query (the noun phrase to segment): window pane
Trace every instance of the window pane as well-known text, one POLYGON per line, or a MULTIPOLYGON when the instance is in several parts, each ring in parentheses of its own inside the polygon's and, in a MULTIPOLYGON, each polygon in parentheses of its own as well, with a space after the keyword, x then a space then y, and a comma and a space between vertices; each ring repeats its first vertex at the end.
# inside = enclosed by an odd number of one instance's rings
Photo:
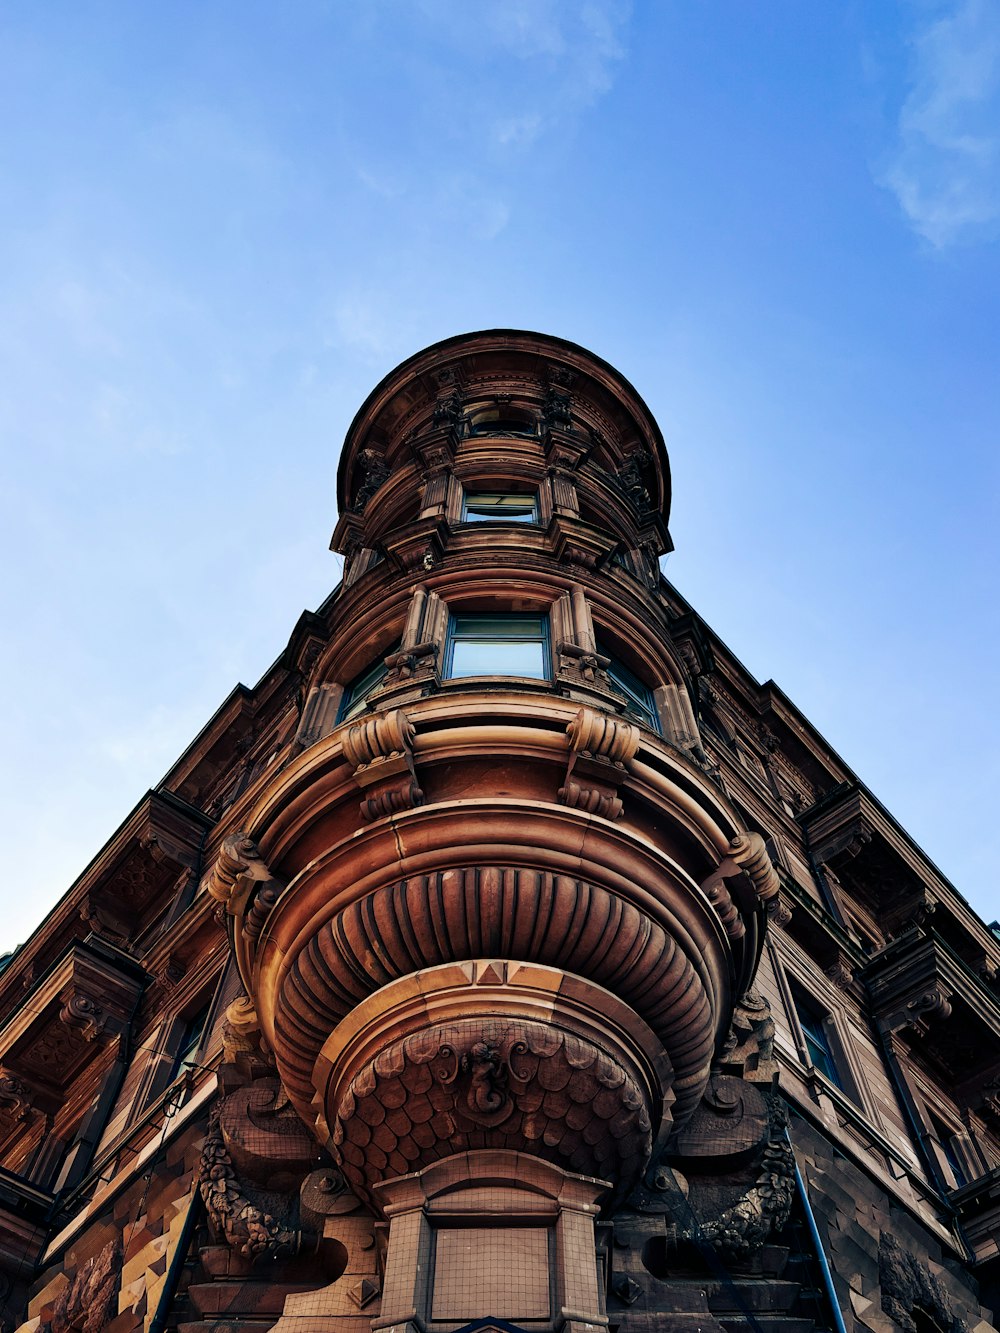
POLYGON ((543 640, 545 636, 544 618, 537 616, 526 616, 456 616, 452 622, 452 637, 457 640, 462 638, 497 639, 532 639, 543 640))
POLYGON ((795 1005, 810 1064, 843 1091, 843 1083, 836 1065, 829 1039, 823 1015, 814 1010, 803 997, 795 995, 795 1005))
POLYGON ((543 643, 539 641, 533 642, 515 642, 503 639, 495 640, 456 639, 453 644, 450 676, 457 677, 488 675, 523 676, 544 679, 546 675, 543 643))
POLYGON ((660 728, 652 690, 625 665, 598 642, 598 650, 601 654, 610 658, 608 673, 612 686, 627 702, 627 714, 649 728, 659 732, 660 728))
POLYGON ((464 517, 466 521, 510 521, 532 523, 537 522, 537 498, 531 494, 470 492, 466 494, 465 500, 464 517))
POLYGON ((387 673, 384 659, 380 658, 358 676, 345 691, 338 715, 338 722, 343 722, 358 714, 364 709, 368 697, 381 683, 387 673))

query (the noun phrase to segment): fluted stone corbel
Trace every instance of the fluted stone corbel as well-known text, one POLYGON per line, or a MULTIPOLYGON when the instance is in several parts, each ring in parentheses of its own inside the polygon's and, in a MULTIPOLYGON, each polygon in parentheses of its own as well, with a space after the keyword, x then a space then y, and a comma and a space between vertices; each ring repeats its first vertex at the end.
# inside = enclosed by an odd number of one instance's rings
POLYGON ((746 874, 759 901, 766 906, 771 901, 777 899, 780 885, 762 837, 758 833, 748 832, 739 834, 731 841, 727 855, 703 883, 702 887, 719 916, 728 935, 734 940, 742 938, 745 933, 745 926, 725 881, 746 874))
POLYGON ((261 856, 255 842, 241 829, 225 839, 206 883, 206 890, 222 907, 226 914, 242 919, 243 932, 250 940, 259 938, 267 917, 285 887, 284 881, 275 877, 261 856))
POLYGON ((367 822, 423 804, 424 797, 417 778, 413 755, 414 726, 402 708, 366 718, 347 729, 343 742, 344 757, 352 765, 354 780, 366 794, 360 805, 361 816, 367 822))
POLYGON ((612 819, 620 818, 624 806, 617 792, 627 774, 627 765, 637 752, 639 740, 639 728, 621 719, 595 709, 582 707, 566 728, 570 753, 564 782, 558 793, 559 803, 612 819))

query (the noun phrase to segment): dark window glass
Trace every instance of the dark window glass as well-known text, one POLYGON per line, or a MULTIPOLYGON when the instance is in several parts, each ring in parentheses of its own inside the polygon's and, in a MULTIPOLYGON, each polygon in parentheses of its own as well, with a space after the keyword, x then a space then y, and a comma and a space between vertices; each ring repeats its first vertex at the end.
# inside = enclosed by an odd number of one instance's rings
POLYGON ((613 688, 626 700, 626 713, 641 724, 659 732, 659 722, 652 690, 641 680, 621 661, 599 644, 598 652, 611 659, 607 672, 613 688))
POLYGON ((207 1004, 191 1018, 185 1021, 179 1040, 171 1080, 194 1068, 197 1064, 196 1057, 202 1042, 209 1013, 209 1007, 207 1004))
POLYGON ((536 495, 499 492, 466 492, 463 509, 463 522, 512 522, 538 524, 538 507, 536 495))
POLYGON ((502 415, 496 410, 476 414, 470 422, 469 429, 470 436, 483 437, 493 435, 533 436, 537 433, 535 420, 528 416, 502 415))
POLYGON ((379 658, 356 677, 344 691, 337 717, 338 724, 357 715, 365 708, 369 695, 375 691, 387 674, 387 668, 383 659, 379 658))
POLYGON ((945 1124, 931 1113, 930 1120, 953 1179, 954 1186, 958 1189, 968 1183, 968 1176, 956 1149, 954 1132, 945 1124))
POLYGON ((445 677, 454 678, 487 675, 517 676, 547 679, 549 675, 548 654, 548 621, 546 616, 496 615, 453 616, 450 623, 445 659, 445 677))
POLYGON ((794 998, 796 1011, 811 1065, 821 1073, 839 1089, 843 1090, 843 1083, 836 1064, 827 1027, 828 1017, 818 1009, 801 992, 794 992, 794 998))

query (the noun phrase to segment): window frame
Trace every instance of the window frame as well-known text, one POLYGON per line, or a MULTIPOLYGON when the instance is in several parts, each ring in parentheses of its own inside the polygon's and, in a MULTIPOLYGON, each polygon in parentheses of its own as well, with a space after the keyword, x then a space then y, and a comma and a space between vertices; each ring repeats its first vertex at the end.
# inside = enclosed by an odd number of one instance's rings
POLYGON ((550 617, 546 611, 531 615, 515 612, 453 612, 449 613, 442 662, 442 681, 473 679, 492 676, 500 676, 510 679, 552 682, 551 630, 550 617), (465 673, 456 675, 454 671, 455 646, 463 642, 486 644, 504 642, 537 643, 541 649, 541 674, 494 672, 465 673), (456 631, 456 625, 463 620, 500 623, 520 620, 538 620, 541 632, 536 636, 497 635, 492 637, 485 635, 464 635, 456 631))
POLYGON ((615 693, 626 701, 626 716, 662 736, 663 731, 655 696, 655 690, 644 682, 617 654, 613 653, 599 638, 596 645, 598 654, 608 659, 607 675, 615 693))
MULTIPOLYGON (((499 489, 474 491, 462 486, 462 504, 460 518, 461 523, 515 523, 521 526, 539 527, 541 523, 541 507, 538 489, 528 492, 520 492, 499 489), (478 496, 483 502, 495 497, 498 503, 496 512, 473 513, 470 507, 470 501, 474 502, 478 496), (504 500, 517 500, 522 508, 528 511, 524 515, 504 513, 501 505, 504 500)), ((485 510, 490 507, 482 502, 478 507, 485 510)))
POLYGON ((390 649, 387 653, 379 655, 344 687, 337 710, 335 725, 339 725, 359 715, 367 705, 370 696, 386 678, 389 669, 384 660, 395 649, 390 649), (363 685, 369 676, 373 678, 361 695, 357 694, 359 687, 363 685))

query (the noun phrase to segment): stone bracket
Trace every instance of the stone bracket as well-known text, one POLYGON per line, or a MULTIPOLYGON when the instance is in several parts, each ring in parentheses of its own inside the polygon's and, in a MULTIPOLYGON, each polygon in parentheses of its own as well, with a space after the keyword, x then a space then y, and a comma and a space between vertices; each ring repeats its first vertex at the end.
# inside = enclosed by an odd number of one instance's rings
POLYGON ((564 781, 558 792, 558 799, 561 804, 610 819, 617 819, 623 814, 623 804, 618 794, 619 787, 628 775, 627 766, 638 750, 639 730, 632 724, 588 707, 582 707, 567 726, 569 756, 564 781))
POLYGON ((354 780, 365 795, 360 805, 361 818, 367 822, 422 805, 424 796, 417 777, 413 753, 414 726, 403 709, 395 709, 363 719, 348 729, 343 740, 344 758, 352 765, 354 780))
POLYGON ((778 899, 780 885, 762 837, 756 833, 739 833, 730 843, 727 855, 702 884, 703 889, 719 916, 728 935, 736 941, 745 935, 745 926, 726 881, 735 880, 745 875, 749 881, 758 900, 765 906, 778 899))

